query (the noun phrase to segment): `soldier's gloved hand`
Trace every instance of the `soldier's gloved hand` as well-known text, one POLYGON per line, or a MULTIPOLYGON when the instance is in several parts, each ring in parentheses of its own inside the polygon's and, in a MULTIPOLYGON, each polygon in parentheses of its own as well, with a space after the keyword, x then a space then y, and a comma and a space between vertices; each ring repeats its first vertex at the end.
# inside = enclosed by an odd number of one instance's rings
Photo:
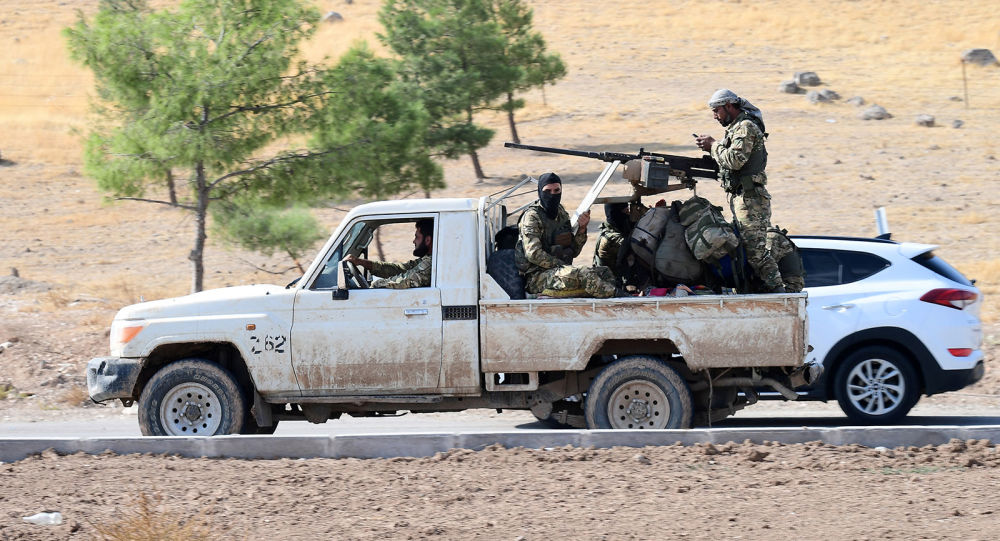
POLYGON ((569 247, 572 245, 573 235, 568 232, 567 233, 563 233, 556 236, 555 239, 556 244, 563 247, 569 247))

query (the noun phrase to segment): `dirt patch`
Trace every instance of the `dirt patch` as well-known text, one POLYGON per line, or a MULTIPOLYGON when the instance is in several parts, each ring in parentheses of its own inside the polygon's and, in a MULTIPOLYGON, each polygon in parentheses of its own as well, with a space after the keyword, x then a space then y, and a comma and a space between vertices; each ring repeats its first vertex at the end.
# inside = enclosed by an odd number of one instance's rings
POLYGON ((7 295, 25 293, 40 293, 51 290, 51 286, 43 282, 28 280, 12 275, 0 277, 0 295, 7 295))
POLYGON ((104 315, 104 311, 88 305, 54 311, 21 311, 34 307, 36 300, 29 295, 0 295, 0 361, 4 367, 0 377, 0 421, 26 421, 52 419, 85 412, 91 403, 85 392, 86 386, 85 367, 90 358, 107 354, 108 344, 107 325, 113 315, 104 315))
POLYGON ((1000 506, 993 496, 1000 477, 1000 452, 986 441, 953 441, 945 446, 889 449, 810 444, 741 444, 595 449, 559 448, 544 450, 489 448, 479 451, 455 450, 428 458, 275 460, 258 461, 195 459, 161 456, 59 456, 52 452, 0 467, 2 514, 0 518, 0 539, 88 539, 96 533, 95 525, 109 526, 135 513, 139 497, 146 494, 151 511, 172 521, 202 523, 212 539, 660 539, 665 538, 716 539, 788 537, 806 539, 980 539, 992 536, 1000 506), (65 523, 59 526, 38 526, 24 523, 21 518, 45 510, 61 512, 65 523))

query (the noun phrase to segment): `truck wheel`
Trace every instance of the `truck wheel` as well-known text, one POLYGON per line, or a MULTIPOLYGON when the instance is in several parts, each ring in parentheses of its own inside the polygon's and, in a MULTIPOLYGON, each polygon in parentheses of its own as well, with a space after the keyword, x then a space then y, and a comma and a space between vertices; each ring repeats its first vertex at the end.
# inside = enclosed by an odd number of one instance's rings
POLYGON ((165 366, 151 378, 140 395, 138 406, 138 420, 144 436, 207 436, 240 433, 246 421, 246 407, 244 397, 231 373, 213 362, 202 359, 186 359, 165 366))
POLYGON ((675 370, 654 357, 644 356, 631 356, 622 358, 603 369, 592 382, 586 398, 585 413, 588 429, 673 429, 690 428, 692 420, 693 405, 689 386, 675 370))
POLYGON ((858 350, 847 357, 836 373, 834 393, 841 408, 852 421, 868 424, 891 424, 903 418, 919 400, 918 380, 910 362, 898 352, 886 346, 869 346, 858 350))

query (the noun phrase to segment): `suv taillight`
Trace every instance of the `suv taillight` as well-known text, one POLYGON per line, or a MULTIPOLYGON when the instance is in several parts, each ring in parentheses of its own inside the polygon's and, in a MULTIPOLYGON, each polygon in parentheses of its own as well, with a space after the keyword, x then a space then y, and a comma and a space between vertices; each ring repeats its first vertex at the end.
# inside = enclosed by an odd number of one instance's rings
POLYGON ((922 296, 919 300, 961 310, 975 302, 977 298, 977 294, 967 290, 947 288, 942 288, 929 291, 922 296))

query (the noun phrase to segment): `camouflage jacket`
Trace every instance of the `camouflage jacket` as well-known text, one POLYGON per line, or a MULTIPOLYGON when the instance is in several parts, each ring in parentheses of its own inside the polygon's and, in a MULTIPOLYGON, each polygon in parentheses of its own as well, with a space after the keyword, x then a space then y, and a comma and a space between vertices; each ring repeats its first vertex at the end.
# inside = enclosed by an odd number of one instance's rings
POLYGON ((764 171, 767 159, 767 154, 764 142, 765 136, 756 123, 745 113, 741 113, 726 129, 724 139, 712 143, 710 153, 720 166, 720 178, 726 191, 732 193, 740 193, 744 187, 743 180, 748 180, 757 185, 765 185, 767 180, 764 171))
POLYGON ((519 235, 515 250, 515 262, 521 274, 528 276, 541 271, 570 264, 574 258, 580 254, 587 238, 586 230, 582 229, 574 236, 570 248, 556 245, 555 237, 563 233, 571 233, 570 218, 561 204, 556 219, 550 219, 537 201, 525 211, 518 224, 519 235))
POLYGON ((600 227, 600 235, 597 240, 594 259, 594 265, 599 266, 605 266, 616 272, 618 254, 620 248, 625 241, 624 235, 616 229, 610 223, 604 222, 600 227))
POLYGON ((431 281, 432 259, 430 254, 404 263, 396 263, 371 261, 371 273, 379 278, 371 283, 371 288, 384 288, 401 289, 421 287, 430 287, 431 281))

